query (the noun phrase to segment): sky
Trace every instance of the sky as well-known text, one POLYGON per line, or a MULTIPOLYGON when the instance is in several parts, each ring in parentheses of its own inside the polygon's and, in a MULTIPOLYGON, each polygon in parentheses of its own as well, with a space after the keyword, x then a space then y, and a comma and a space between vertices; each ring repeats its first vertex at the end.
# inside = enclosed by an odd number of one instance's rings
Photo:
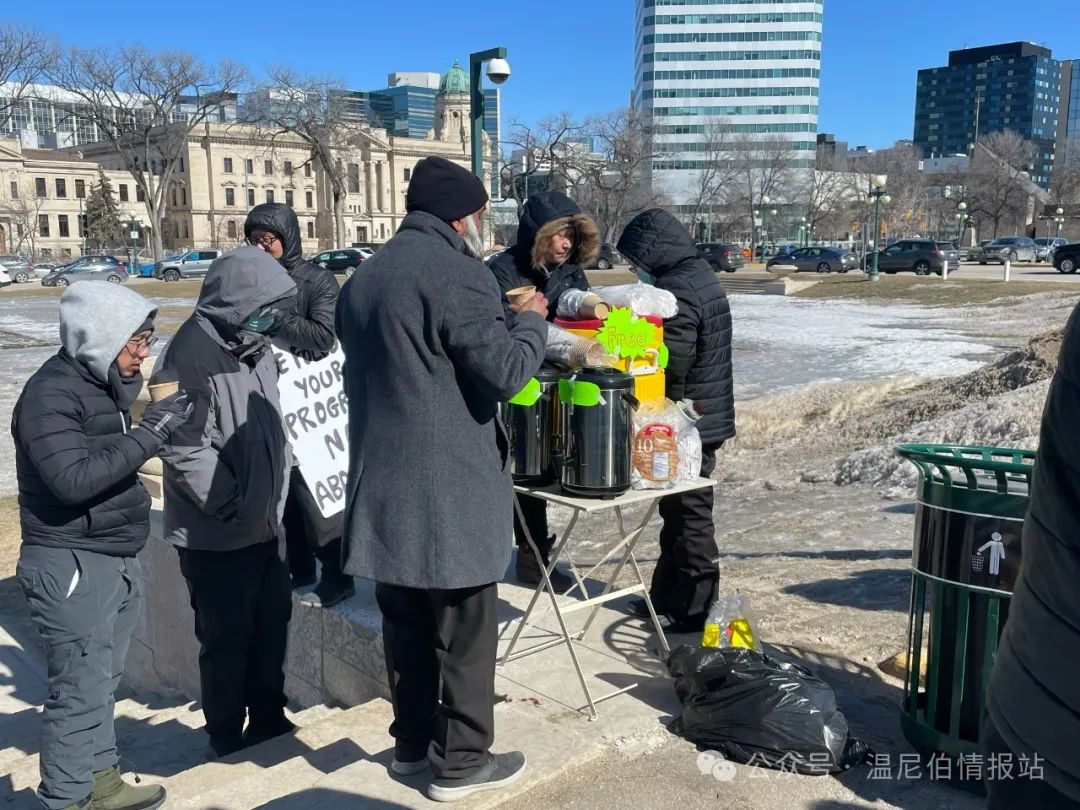
MULTIPOLYGON (((332 76, 354 89, 384 88, 389 71, 446 71, 457 58, 467 67, 468 53, 505 45, 513 76, 503 87, 503 127, 516 118, 527 123, 564 111, 580 118, 626 106, 633 83, 634 0, 579 0, 567 3, 472 0, 348 0, 269 0, 238 4, 189 0, 179 3, 123 3, 112 0, 55 0, 44 3, 7 3, 0 20, 44 29, 66 44, 121 46, 137 41, 152 49, 185 49, 210 62, 226 57, 246 63, 256 74, 274 64, 288 64, 298 72, 332 76)), ((949 50, 1025 39, 1050 47, 1057 59, 1080 58, 1080 7, 1075 0, 981 0, 977 3, 943 0, 826 0, 822 67, 819 129, 853 145, 882 147, 912 136, 916 70, 947 64, 949 50)))

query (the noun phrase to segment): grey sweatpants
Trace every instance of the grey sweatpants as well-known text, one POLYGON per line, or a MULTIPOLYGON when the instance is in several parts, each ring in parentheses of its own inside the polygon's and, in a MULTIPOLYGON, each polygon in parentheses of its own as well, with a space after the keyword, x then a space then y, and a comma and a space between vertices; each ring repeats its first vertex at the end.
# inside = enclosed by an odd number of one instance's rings
POLYGON ((142 585, 141 565, 135 557, 113 557, 91 552, 23 545, 16 573, 46 651, 48 671, 48 694, 43 708, 40 747, 40 785, 37 792, 44 808, 64 808, 83 801, 92 793, 93 773, 118 764, 113 718, 114 696, 121 677, 139 607, 142 585))

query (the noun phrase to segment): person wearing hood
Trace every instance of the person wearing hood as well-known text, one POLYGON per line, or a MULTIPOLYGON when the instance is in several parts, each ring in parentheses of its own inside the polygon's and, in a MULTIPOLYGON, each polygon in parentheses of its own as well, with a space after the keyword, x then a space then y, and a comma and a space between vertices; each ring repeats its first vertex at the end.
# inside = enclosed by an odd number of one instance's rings
POLYGON ((295 729, 286 717, 283 667, 292 600, 289 574, 283 558, 284 536, 281 524, 291 466, 291 456, 280 409, 276 361, 267 336, 297 288, 287 273, 265 250, 243 246, 221 256, 210 265, 193 315, 182 325, 160 359, 153 383, 176 379, 196 406, 192 418, 172 435, 163 449, 164 537, 178 549, 180 568, 188 587, 200 649, 201 699, 212 756, 221 756, 295 729))
POLYGON ((547 305, 539 293, 507 321, 497 283, 479 259, 483 250, 479 219, 489 197, 481 180, 449 160, 429 156, 415 166, 406 196, 407 213, 396 235, 343 285, 336 319, 345 355, 345 383, 349 404, 350 455, 346 502, 347 572, 372 580, 383 619, 386 666, 393 707, 394 773, 407 774, 433 770, 428 796, 448 802, 511 783, 523 773, 526 758, 520 752, 490 753, 494 732, 494 676, 497 641, 497 585, 507 570, 513 507, 507 436, 497 414, 497 402, 511 398, 538 370, 545 354, 547 305))
MULTIPOLYGON (((637 267, 644 279, 677 297, 678 313, 664 322, 664 342, 670 354, 666 374, 666 397, 675 402, 689 398, 702 415, 696 425, 702 442, 701 477, 710 478, 715 468, 717 453, 725 441, 735 435, 731 348, 732 322, 726 293, 708 263, 699 256, 689 231, 673 216, 662 209, 651 209, 635 217, 625 228, 617 244, 619 252, 637 267)), ((673 632, 700 632, 718 588, 718 556, 713 515, 713 488, 661 498, 659 511, 664 523, 660 536, 661 553, 652 577, 650 596, 661 621, 673 632)), ((632 600, 630 608, 635 615, 649 618, 644 600, 632 600)))
MULTIPOLYGON (((266 203, 254 207, 247 216, 244 227, 248 242, 265 250, 284 267, 298 288, 293 306, 280 313, 270 335, 294 354, 307 359, 320 359, 335 348, 334 317, 340 287, 332 273, 303 259, 299 224, 293 209, 282 203, 266 203)), ((355 595, 353 579, 342 572, 342 513, 324 519, 298 468, 292 470, 284 520, 288 561, 294 589, 308 587, 316 582, 316 557, 321 565, 321 575, 315 589, 301 599, 307 605, 329 607, 355 595)))
MULTIPOLYGON (((491 258, 488 263, 504 295, 504 306, 508 306, 504 293, 518 287, 535 286, 548 301, 548 320, 555 318, 559 298, 569 289, 588 290, 590 286, 583 268, 597 256, 600 246, 599 231, 593 219, 581 211, 580 207, 563 193, 553 191, 534 194, 525 204, 518 228, 517 241, 507 250, 491 258)), ((547 565, 556 537, 549 534, 546 501, 523 496, 519 502, 529 531, 543 558, 539 561, 528 543, 516 512, 514 516, 514 533, 518 551, 515 566, 516 577, 524 584, 535 585, 541 581, 541 565, 547 565)), ((574 583, 570 576, 556 569, 551 574, 552 585, 559 591, 565 591, 574 583)))
POLYGON ((44 646, 48 667, 48 695, 42 711, 39 800, 44 808, 108 808, 112 810, 146 810, 163 804, 166 791, 158 785, 132 786, 121 779, 113 719, 114 695, 120 681, 141 598, 143 579, 137 556, 149 537, 151 499, 136 473, 192 413, 187 393, 180 391, 147 407, 139 425, 133 427, 129 409, 144 385, 140 368, 154 344, 155 305, 120 285, 90 281, 67 287, 60 300, 60 349, 27 382, 15 406, 11 425, 18 482, 22 544, 16 574, 44 646))

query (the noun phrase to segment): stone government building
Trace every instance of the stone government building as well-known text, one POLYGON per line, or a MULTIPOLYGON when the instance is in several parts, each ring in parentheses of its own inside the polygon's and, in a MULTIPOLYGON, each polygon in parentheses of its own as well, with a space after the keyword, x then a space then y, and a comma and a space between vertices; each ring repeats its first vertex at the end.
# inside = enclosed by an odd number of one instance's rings
MULTIPOLYGON (((167 193, 168 207, 162 238, 167 251, 195 247, 231 247, 243 239, 243 223, 248 209, 263 202, 288 203, 298 213, 305 254, 335 247, 331 182, 300 137, 242 123, 208 122, 197 125, 189 136, 167 193)), ((131 175, 122 168, 122 160, 108 143, 90 143, 58 150, 25 149, 18 140, 0 138, 0 253, 31 253, 24 231, 32 222, 36 227, 32 248, 40 256, 78 256, 82 249, 82 216, 85 197, 98 181, 99 167, 105 170, 124 221, 132 216, 146 227, 148 218, 131 175)), ((350 146, 339 153, 347 175, 345 218, 346 243, 383 243, 393 236, 405 213, 405 197, 413 166, 427 155, 438 155, 470 167, 470 140, 468 75, 457 63, 442 76, 435 102, 435 127, 425 138, 399 137, 372 123, 354 123, 350 146)), ((498 148, 485 133, 486 154, 498 148)))

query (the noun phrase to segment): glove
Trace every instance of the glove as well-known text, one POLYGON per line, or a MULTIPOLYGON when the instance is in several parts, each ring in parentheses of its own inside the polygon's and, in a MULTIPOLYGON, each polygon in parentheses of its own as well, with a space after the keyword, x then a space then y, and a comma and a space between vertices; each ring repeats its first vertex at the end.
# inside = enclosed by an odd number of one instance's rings
POLYGON ((173 432, 190 418, 195 408, 187 393, 181 390, 160 401, 151 404, 144 410, 139 426, 149 431, 164 443, 173 432))

